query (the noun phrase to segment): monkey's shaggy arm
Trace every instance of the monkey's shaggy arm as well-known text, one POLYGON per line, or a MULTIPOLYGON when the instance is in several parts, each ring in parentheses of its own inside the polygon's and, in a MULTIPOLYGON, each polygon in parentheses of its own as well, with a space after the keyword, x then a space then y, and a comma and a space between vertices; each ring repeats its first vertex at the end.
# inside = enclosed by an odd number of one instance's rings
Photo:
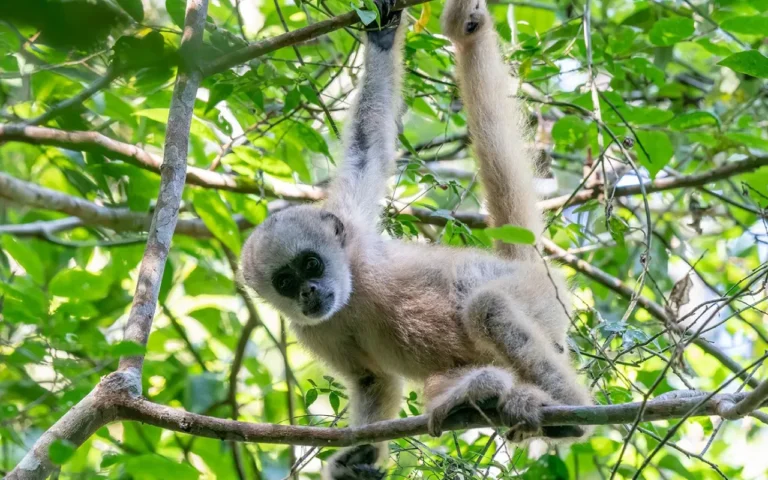
MULTIPOLYGON (((394 160, 396 151, 397 125, 402 102, 401 96, 402 68, 401 61, 405 22, 400 22, 402 11, 390 12, 387 6, 382 6, 382 30, 368 31, 364 64, 364 70, 345 130, 345 160, 338 170, 325 207, 343 217, 353 216, 352 220, 357 224, 376 226, 379 215, 379 202, 385 193, 386 182, 394 170, 394 160)), ((393 5, 394 1, 382 0, 376 3, 393 5)))
MULTIPOLYGON (((461 88, 462 99, 467 109, 469 130, 471 134, 474 152, 480 164, 480 172, 486 192, 487 206, 494 226, 512 224, 529 229, 538 237, 543 231, 541 213, 537 210, 534 183, 532 153, 527 150, 525 117, 518 102, 513 93, 515 79, 510 76, 508 67, 500 54, 498 38, 484 0, 470 1, 456 0, 448 14, 442 17, 443 31, 456 45, 456 59, 458 78, 461 88)), ((538 259, 534 249, 528 246, 508 244, 498 244, 497 249, 503 256, 526 259, 538 259)))

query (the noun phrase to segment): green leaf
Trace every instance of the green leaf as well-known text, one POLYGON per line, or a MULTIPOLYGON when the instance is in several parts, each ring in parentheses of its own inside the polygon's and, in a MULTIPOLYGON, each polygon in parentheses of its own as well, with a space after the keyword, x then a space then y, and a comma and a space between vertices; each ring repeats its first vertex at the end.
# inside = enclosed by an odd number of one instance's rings
POLYGON ((57 465, 63 465, 73 456, 78 446, 67 440, 61 439, 56 439, 50 444, 48 452, 50 457, 51 462, 57 465))
POLYGON ((524 480, 569 480, 568 468, 561 458, 555 455, 544 455, 535 461, 525 472, 521 478, 524 480))
POLYGON ((725 133, 726 138, 735 143, 751 148, 766 151, 768 151, 768 139, 745 133, 733 132, 725 133))
POLYGON ((721 23, 721 28, 733 33, 753 35, 766 35, 768 32, 768 17, 754 15, 756 16, 742 16, 729 18, 721 23))
POLYGON ((669 137, 665 132, 659 131, 637 131, 638 140, 648 153, 649 157, 645 153, 639 144, 634 147, 637 153, 639 162, 648 170, 652 178, 665 167, 674 154, 674 149, 669 137))
POLYGON ((8 235, 3 235, 0 239, 0 244, 3 248, 16 262, 23 267, 27 274, 38 284, 43 285, 46 279, 44 266, 37 254, 28 244, 8 235))
POLYGON ((366 26, 377 20, 378 14, 376 11, 373 11, 361 9, 354 5, 355 4, 350 3, 350 5, 355 11, 362 22, 366 26))
POLYGON ((736 53, 719 62, 718 65, 727 67, 737 72, 761 78, 768 78, 768 59, 756 50, 747 51, 736 53))
POLYGON ((713 43, 710 39, 706 38, 701 38, 695 41, 704 48, 710 53, 719 56, 725 57, 731 55, 733 52, 724 44, 713 43))
POLYGON ((511 225, 503 225, 503 226, 492 228, 487 228, 483 231, 490 237, 499 240, 505 243, 516 244, 526 244, 531 245, 535 243, 535 234, 529 230, 522 227, 511 225))
POLYGON ((150 119, 159 123, 166 124, 168 120, 169 116, 169 108, 152 108, 138 111, 133 113, 133 115, 145 117, 150 119))
POLYGON ((299 86, 300 93, 311 103, 318 106, 322 106, 320 99, 313 89, 308 85, 303 84, 299 86))
MULTIPOLYGON (((233 147, 234 157, 244 162, 248 165, 249 172, 241 172, 248 173, 252 176, 252 170, 261 170, 272 175, 286 177, 291 175, 292 169, 281 159, 269 156, 263 156, 259 151, 247 146, 233 147)), ((233 155, 228 155, 224 157, 224 163, 231 163, 233 155)))
POLYGON ((99 300, 104 298, 108 295, 111 282, 105 281, 105 277, 80 269, 67 269, 59 271, 51 280, 49 285, 49 289, 52 294, 60 297, 73 298, 83 301, 99 300))
POLYGON ((294 88, 286 94, 284 101, 283 113, 287 113, 291 111, 296 108, 299 104, 301 99, 301 94, 298 88, 294 88))
POLYGON ((654 24, 649 33, 649 39, 652 44, 659 46, 668 46, 673 45, 690 36, 694 33, 695 27, 693 19, 680 17, 666 18, 659 20, 654 24))
POLYGON ((219 103, 224 100, 225 100, 232 94, 234 90, 234 86, 232 84, 224 83, 218 83, 211 88, 209 95, 209 97, 204 113, 207 113, 219 103))
POLYGON ((166 6, 166 10, 171 18, 174 24, 182 29, 184 27, 184 23, 186 7, 186 3, 185 0, 166 0, 165 4, 166 6))
POLYGON ((612 215, 609 220, 608 225, 609 230, 612 237, 621 248, 624 248, 625 244, 625 237, 626 233, 629 228, 628 224, 621 218, 616 216, 617 215, 612 215))
POLYGON ((239 256, 241 245, 240 234, 232 215, 218 193, 218 192, 210 190, 201 190, 195 193, 193 200, 193 205, 197 213, 214 236, 232 251, 235 255, 239 256))
POLYGON ((184 406, 186 410, 197 413, 203 413, 216 403, 222 400, 226 397, 226 392, 225 385, 219 375, 211 372, 205 372, 198 375, 189 375, 184 393, 184 406))
POLYGON ((329 402, 335 414, 338 414, 339 411, 340 401, 339 395, 335 392, 331 392, 329 395, 329 402))
POLYGON ((157 454, 153 453, 129 457, 122 463, 126 473, 137 479, 148 480, 197 480, 201 474, 189 463, 179 463, 157 454))
POLYGON ((381 20, 379 11, 377 5, 376 5, 374 0, 363 0, 363 2, 366 8, 376 14, 376 22, 378 27, 381 28, 381 20))
POLYGON ((570 146, 582 139, 585 133, 589 129, 589 124, 577 116, 571 115, 566 115, 559 119, 554 125, 552 129, 552 138, 558 146, 570 146))
POLYGON ((702 111, 697 111, 693 112, 689 112, 678 116, 670 122, 669 127, 674 130, 685 130, 704 126, 713 125, 720 126, 720 122, 719 118, 710 112, 702 111))
POLYGON ((312 388, 312 389, 308 390, 305 397, 305 407, 308 408, 315 402, 318 397, 318 393, 316 389, 312 388))
POLYGON ((296 126, 303 141, 305 147, 314 152, 321 153, 330 159, 330 152, 326 141, 317 131, 309 127, 303 123, 296 123, 296 126))
POLYGON ((132 18, 138 22, 142 22, 144 18, 144 13, 143 4, 142 0, 117 0, 117 2, 132 18))
POLYGON ((101 469, 105 469, 110 467, 122 461, 127 458, 131 458, 129 456, 111 453, 106 453, 102 458, 100 466, 101 469))

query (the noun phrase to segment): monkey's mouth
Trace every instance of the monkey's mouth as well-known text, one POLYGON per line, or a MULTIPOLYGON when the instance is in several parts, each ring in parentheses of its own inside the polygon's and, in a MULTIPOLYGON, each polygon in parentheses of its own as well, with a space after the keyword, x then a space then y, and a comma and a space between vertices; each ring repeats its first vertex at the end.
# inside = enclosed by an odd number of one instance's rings
POLYGON ((334 292, 330 292, 322 296, 318 294, 310 296, 306 301, 302 303, 302 312, 305 316, 313 318, 317 317, 321 317, 325 315, 330 311, 334 304, 334 292))

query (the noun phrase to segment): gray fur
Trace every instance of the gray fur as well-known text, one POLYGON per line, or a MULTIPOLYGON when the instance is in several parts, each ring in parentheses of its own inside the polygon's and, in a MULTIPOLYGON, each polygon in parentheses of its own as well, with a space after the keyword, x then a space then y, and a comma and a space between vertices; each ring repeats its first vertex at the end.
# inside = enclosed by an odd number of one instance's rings
MULTIPOLYGON (((453 248, 383 239, 379 231, 380 201, 394 166, 398 116, 401 104, 401 52, 405 27, 397 27, 392 48, 380 48, 369 34, 364 71, 345 135, 345 161, 339 168, 324 206, 299 206, 278 213, 258 227, 243 247, 242 274, 247 284, 289 318, 300 343, 348 379, 352 409, 351 423, 358 425, 394 417, 399 409, 403 377, 424 383, 432 433, 439 434, 443 421, 457 408, 478 403, 495 405, 509 428, 508 439, 519 442, 534 436, 577 437, 587 433, 578 427, 540 427, 540 407, 559 403, 591 404, 590 394, 578 381, 565 350, 569 313, 561 302, 569 298, 558 270, 543 263, 532 246, 498 245, 496 254, 479 250, 453 248), (318 253, 327 265, 321 287, 335 292, 333 308, 323 317, 305 317, 294 300, 280 296, 270 282, 271 274, 293 260, 298 253, 309 248, 318 253)), ((496 225, 512 223, 540 233, 543 224, 534 204, 532 158, 524 147, 525 128, 514 97, 503 95, 512 81, 498 51, 497 39, 484 0, 448 0, 442 17, 443 29, 456 47, 459 83, 485 188, 488 206, 496 225)), ((377 463, 386 457, 386 444, 342 450, 329 459, 324 479, 379 478, 374 465, 358 463, 360 458, 370 460, 375 447, 377 463)))

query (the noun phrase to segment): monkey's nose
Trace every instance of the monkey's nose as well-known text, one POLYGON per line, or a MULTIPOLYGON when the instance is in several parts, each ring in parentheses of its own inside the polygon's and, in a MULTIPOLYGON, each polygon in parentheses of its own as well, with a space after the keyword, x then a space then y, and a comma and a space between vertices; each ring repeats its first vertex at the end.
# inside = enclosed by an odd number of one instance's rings
POLYGON ((306 300, 310 298, 315 296, 317 292, 317 287, 311 283, 307 283, 301 287, 300 293, 300 297, 302 300, 306 300))

